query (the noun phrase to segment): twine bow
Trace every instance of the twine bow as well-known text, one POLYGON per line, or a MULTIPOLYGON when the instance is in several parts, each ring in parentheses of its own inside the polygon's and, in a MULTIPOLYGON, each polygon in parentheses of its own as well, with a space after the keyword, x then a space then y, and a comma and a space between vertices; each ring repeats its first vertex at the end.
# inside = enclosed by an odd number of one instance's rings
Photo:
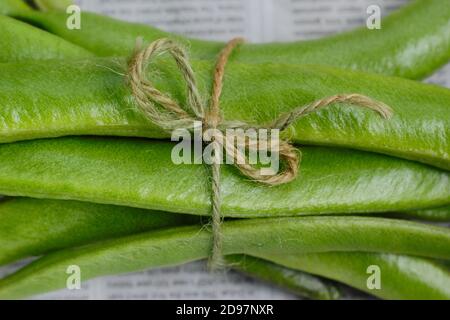
POLYGON ((206 138, 203 134, 201 138, 211 144, 213 152, 212 171, 212 192, 211 196, 213 247, 209 262, 212 269, 216 269, 222 265, 222 236, 220 230, 222 219, 220 209, 221 205, 220 188, 220 160, 223 150, 243 175, 261 183, 269 185, 277 185, 287 183, 297 178, 302 153, 287 141, 282 140, 270 145, 271 150, 278 150, 280 162, 284 165, 281 172, 266 173, 262 174, 260 169, 248 163, 245 152, 250 150, 257 151, 268 147, 267 141, 254 141, 246 139, 237 139, 238 145, 234 135, 227 136, 223 131, 228 128, 261 128, 285 130, 294 122, 300 118, 335 103, 345 103, 367 108, 378 112, 383 118, 387 119, 392 115, 392 111, 387 105, 360 94, 344 94, 331 96, 297 108, 281 116, 268 125, 264 126, 255 126, 239 121, 229 121, 222 119, 220 111, 220 98, 222 91, 226 64, 232 52, 239 44, 243 43, 243 39, 239 38, 234 39, 227 44, 221 52, 216 63, 210 104, 209 109, 205 107, 197 86, 195 75, 189 62, 187 54, 181 46, 172 40, 164 38, 153 42, 144 49, 138 48, 129 63, 128 70, 128 77, 133 95, 141 112, 153 123, 170 133, 178 129, 192 129, 196 121, 201 121, 205 129, 214 129, 214 136, 206 138), (183 107, 168 95, 156 89, 146 74, 149 62, 155 57, 168 52, 174 59, 186 84, 187 90, 187 104, 183 107))

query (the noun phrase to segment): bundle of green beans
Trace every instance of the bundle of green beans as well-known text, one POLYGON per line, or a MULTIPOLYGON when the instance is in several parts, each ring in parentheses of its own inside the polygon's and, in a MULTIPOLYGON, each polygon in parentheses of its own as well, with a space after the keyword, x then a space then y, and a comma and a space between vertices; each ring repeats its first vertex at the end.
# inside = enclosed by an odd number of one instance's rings
MULTIPOLYGON (((393 108, 394 117, 387 122, 369 111, 345 104, 335 105, 299 120, 293 126, 291 140, 302 148, 303 160, 298 179, 284 186, 268 187, 246 180, 232 166, 223 166, 221 182, 224 244, 223 251, 230 266, 287 288, 302 296, 321 299, 333 299, 340 296, 331 279, 385 299, 450 299, 450 229, 410 220, 450 221, 450 90, 413 81, 431 73, 450 59, 450 4, 445 0, 418 0, 385 19, 382 32, 361 29, 319 40, 294 43, 258 45, 245 44, 234 53, 227 67, 221 106, 224 118, 262 124, 293 108, 333 94, 356 92, 384 102, 393 108), (382 287, 373 291, 367 287, 367 269, 371 264, 380 267, 382 287)), ((142 25, 128 23, 89 13, 82 13, 82 30, 67 30, 66 14, 54 6, 58 1, 34 1, 34 8, 20 0, 7 0, 0 3, 0 44, 0 143, 0 193, 9 197, 0 204, 0 264, 6 264, 29 256, 41 256, 20 270, 0 280, 0 298, 21 298, 61 288, 66 285, 67 265, 79 265, 85 280, 99 276, 179 264, 208 258, 211 248, 211 233, 203 226, 210 209, 208 174, 203 165, 176 165, 171 162, 171 144, 166 133, 148 121, 137 109, 125 78, 127 58, 132 54, 137 36, 148 42, 164 37, 173 37, 191 47, 192 63, 204 97, 210 91, 214 61, 223 44, 182 38, 142 25)), ((182 81, 174 63, 161 57, 151 68, 159 77, 152 78, 158 88, 179 101, 186 99, 182 81)))

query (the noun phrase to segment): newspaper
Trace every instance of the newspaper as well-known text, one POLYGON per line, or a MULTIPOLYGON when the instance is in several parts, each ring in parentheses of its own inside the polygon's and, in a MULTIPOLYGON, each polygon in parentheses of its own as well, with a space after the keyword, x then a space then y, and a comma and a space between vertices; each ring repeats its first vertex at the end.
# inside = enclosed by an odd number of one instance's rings
MULTIPOLYGON (((405 0, 246 0, 77 0, 82 10, 97 12, 126 20, 148 24, 167 30, 192 37, 225 41, 237 36, 242 36, 251 42, 289 41, 316 38, 343 31, 365 24, 369 5, 379 5, 383 16, 409 1, 405 0)), ((195 262, 182 266, 145 271, 126 275, 104 277, 84 282, 81 290, 64 290, 38 296, 36 299, 239 299, 292 299, 296 297, 287 291, 231 271, 221 274, 211 274, 206 271, 205 262, 195 262)), ((450 87, 450 66, 449 64, 426 81, 450 87)), ((10 273, 31 260, 0 268, 0 276, 10 273)))
POLYGON ((93 11, 112 16, 125 20, 149 24, 160 28, 164 30, 202 39, 219 40, 225 41, 237 36, 243 36, 247 41, 256 42, 289 41, 295 40, 315 38, 349 29, 357 26, 364 25, 367 18, 367 8, 371 5, 378 5, 385 14, 408 2, 407 0, 170 0, 77 0, 83 10, 93 11))

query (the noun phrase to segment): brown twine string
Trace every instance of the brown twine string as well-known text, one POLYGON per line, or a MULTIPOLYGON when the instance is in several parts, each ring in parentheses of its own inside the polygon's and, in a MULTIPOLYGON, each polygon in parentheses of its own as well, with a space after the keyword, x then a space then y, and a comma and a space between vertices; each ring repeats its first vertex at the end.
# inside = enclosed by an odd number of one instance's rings
POLYGON ((248 141, 248 139, 238 139, 236 145, 235 135, 228 136, 223 133, 226 128, 261 128, 285 130, 298 119, 335 103, 345 103, 370 109, 380 114, 383 118, 387 119, 391 117, 393 111, 383 103, 359 94, 343 94, 327 97, 298 108, 282 115, 267 126, 253 126, 243 122, 222 120, 220 112, 220 101, 226 65, 232 52, 239 44, 243 43, 243 39, 239 38, 234 39, 227 44, 219 55, 215 68, 210 107, 206 109, 199 93, 194 72, 188 60, 187 54, 179 44, 167 38, 163 38, 155 41, 142 50, 138 44, 135 54, 129 62, 128 77, 133 95, 141 112, 152 122, 168 132, 178 129, 193 129, 195 121, 201 121, 204 125, 204 129, 216 129, 213 137, 201 137, 212 145, 213 152, 212 171, 212 192, 211 196, 213 247, 209 263, 210 269, 217 269, 223 265, 221 223, 222 223, 220 185, 220 159, 223 149, 243 175, 259 182, 269 185, 276 185, 288 183, 297 177, 299 169, 301 154, 294 146, 287 141, 281 140, 271 147, 279 150, 279 158, 283 165, 283 171, 269 175, 265 171, 262 175, 260 169, 250 164, 246 160, 245 150, 256 150, 267 149, 267 144, 261 143, 266 141, 248 141), (147 76, 146 71, 149 63, 154 57, 168 52, 174 59, 186 83, 187 91, 187 105, 182 107, 168 95, 157 90, 147 76))

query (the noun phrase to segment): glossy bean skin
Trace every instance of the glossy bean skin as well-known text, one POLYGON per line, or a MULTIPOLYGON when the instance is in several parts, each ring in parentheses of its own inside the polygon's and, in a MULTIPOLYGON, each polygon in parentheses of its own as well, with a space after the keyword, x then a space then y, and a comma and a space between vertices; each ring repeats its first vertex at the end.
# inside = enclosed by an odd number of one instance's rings
MULTIPOLYGON (((26 196, 40 198, 67 199, 121 205, 173 212, 210 215, 209 169, 204 165, 185 164, 177 165, 171 161, 172 143, 153 140, 88 137, 65 137, 67 138, 35 140, 0 145, 0 194, 11 196, 26 196)), ((243 178, 232 165, 222 165, 221 191, 222 195, 222 214, 227 217, 271 217, 283 215, 371 213, 399 211, 448 205, 450 198, 449 173, 418 163, 391 157, 351 150, 316 147, 302 147, 303 157, 300 175, 296 180, 284 185, 269 187, 243 178)))
MULTIPOLYGON (((79 48, 75 49, 75 45, 59 44, 63 41, 49 34, 41 31, 30 26, 26 26, 22 23, 6 17, 0 17, 0 23, 2 26, 3 32, 0 34, 2 43, 9 44, 3 47, 11 50, 2 50, 1 54, 3 54, 6 61, 18 60, 19 61, 27 60, 31 58, 36 59, 45 59, 57 57, 73 58, 77 56, 81 57, 86 56, 87 52, 79 48)), ((413 213, 424 218, 429 218, 446 221, 448 210, 444 211, 440 210, 426 210, 413 213), (422 216, 422 212, 427 215, 422 216)), ((14 5, 18 6, 18 10, 22 10, 27 9, 22 2, 9 0, 2 2, 2 6, 5 7, 14 5)))
MULTIPOLYGON (((56 250, 84 245, 108 239, 120 237, 152 230, 179 226, 200 224, 202 219, 198 217, 133 208, 65 200, 56 200, 25 198, 9 198, 0 202, 0 241, 2 245, 0 249, 0 266, 33 256, 40 256, 56 250)), ((241 264, 243 257, 238 256, 227 259, 229 263, 248 273, 253 270, 266 279, 270 272, 264 272, 265 267, 261 265, 261 261, 254 261, 250 256, 241 264)), ((276 274, 284 272, 271 266, 267 269, 273 269, 276 274)), ((331 298, 334 296, 330 290, 327 297, 331 298)), ((285 283, 289 288, 289 282, 285 283)), ((295 278, 295 274, 290 275, 295 278)))
MULTIPOLYGON (((147 230, 185 224, 199 220, 193 217, 163 214, 136 209, 67 201, 61 202, 49 200, 21 199, 11 200, 0 203, 0 238, 3 245, 0 254, 0 265, 24 257, 40 255, 54 250, 83 244, 147 230)), ((6 16, 0 16, 0 42, 2 46, 0 53, 0 62, 26 62, 31 60, 66 59, 86 58, 94 55, 88 51, 52 34, 6 16)), ((252 263, 247 266, 246 272, 256 276, 280 286, 284 285, 297 294, 307 298, 334 299, 339 296, 334 286, 314 276, 275 265, 269 262, 253 258, 252 263)), ((41 9, 49 9, 53 6, 68 6, 59 0, 56 3, 41 0, 38 4, 41 9)))
POLYGON ((16 198, 0 201, 0 240, 2 244, 0 252, 0 266, 9 263, 31 256, 38 256, 53 251, 73 246, 78 246, 110 238, 119 237, 156 229, 186 225, 192 225, 201 221, 197 217, 184 215, 170 214, 140 209, 116 206, 103 205, 73 201, 42 200, 23 198, 16 198))
MULTIPOLYGON (((57 250, 70 247, 74 247, 108 239, 156 229, 199 223, 199 218, 182 215, 155 212, 139 209, 73 201, 45 200, 26 198, 12 198, 0 203, 0 241, 2 245, 0 249, 0 264, 8 263, 31 256, 39 256, 57 250)), ((339 292, 333 285, 308 274, 291 269, 249 256, 226 256, 227 264, 234 269, 275 284, 289 290, 298 295, 314 299, 335 299, 339 297, 339 292)), ((355 265, 361 262, 360 254, 338 253, 348 261, 356 260, 355 265)), ((315 261, 311 258, 319 255, 296 255, 296 259, 311 257, 306 261, 315 261)), ((301 262, 295 264, 296 268, 312 266, 301 262)), ((323 260, 326 265, 330 265, 326 258, 328 254, 323 254, 323 260)), ((318 269, 316 260, 313 270, 322 270, 324 266, 318 269)), ((272 256, 270 260, 276 260, 277 256, 272 256)), ((349 284, 353 281, 340 281, 349 284)), ((356 270, 352 266, 349 270, 356 270)), ((342 274, 349 274, 344 270, 342 274)), ((283 260, 284 265, 289 263, 283 260)), ((403 269, 400 274, 406 273, 403 269)), ((330 278, 328 273, 323 274, 330 278)))
MULTIPOLYGON (((46 57, 43 57, 43 58, 46 58, 46 57)), ((47 57, 48 58, 48 57, 47 57)))
POLYGON ((296 269, 287 268, 263 259, 256 258, 248 255, 230 255, 225 257, 226 263, 232 268, 250 276, 275 284, 299 296, 317 300, 335 300, 340 298, 341 294, 338 288, 329 282, 306 273, 301 272, 296 269))
POLYGON ((446 300, 450 299, 450 269, 443 264, 422 258, 389 254, 364 253, 356 252, 330 252, 326 253, 316 253, 301 255, 260 255, 264 258, 279 264, 318 275, 344 283, 381 298, 390 299, 434 300, 441 299, 446 300), (379 267, 381 288, 377 289, 369 289, 367 281, 373 271, 368 272, 369 265, 379 267))
MULTIPOLYGON (((200 218, 192 216, 154 212, 147 210, 72 201, 42 200, 27 198, 12 198, 0 202, 0 241, 2 245, 0 249, 0 265, 16 261, 27 257, 38 256, 54 251, 93 243, 104 240, 153 230, 186 225, 195 225, 200 223, 200 218)), ((331 284, 317 277, 293 270, 259 259, 248 257, 245 265, 235 266, 237 270, 242 271, 280 286, 286 287, 296 294, 305 297, 313 299, 336 299, 339 295, 337 289, 331 284)), ((234 257, 239 260, 239 255, 234 257)))
MULTIPOLYGON (((227 222, 223 225, 224 245, 223 250, 224 254, 246 254, 258 256, 274 254, 283 255, 326 252, 386 252, 443 259, 450 259, 450 233, 448 229, 410 222, 389 219, 356 217, 305 217, 301 218, 253 219, 227 222)), ((0 298, 20 298, 65 287, 67 277, 66 270, 68 265, 78 265, 83 271, 83 279, 86 280, 103 275, 123 273, 156 267, 176 265, 206 258, 210 254, 211 233, 197 226, 173 228, 109 240, 86 246, 64 250, 47 255, 33 262, 17 272, 0 280, 0 298)))
POLYGON ((35 60, 60 59, 77 59, 91 57, 94 55, 84 49, 53 35, 22 22, 8 17, 0 15, 0 42, 2 50, 0 50, 0 63, 9 62, 21 62, 35 60))
MULTIPOLYGON (((0 249, 0 264, 10 263, 31 256, 40 256, 56 250, 84 245, 108 239, 156 229, 199 223, 200 219, 190 216, 155 212, 147 210, 72 201, 67 201, 25 198, 12 198, 0 203, 0 241, 2 245, 0 249)), ((336 299, 340 296, 338 290, 331 284, 308 274, 249 256, 234 255, 225 257, 228 265, 234 269, 285 288, 300 296, 315 299, 336 299)), ((351 254, 342 253, 347 261, 356 260, 355 265, 361 261, 360 254, 351 254)), ((306 264, 296 263, 297 269, 306 264)), ((324 264, 330 264, 325 259, 324 264)), ((272 261, 277 257, 270 257, 272 261)), ((342 281, 348 284, 353 282, 342 281)), ((317 265, 314 270, 318 270, 317 265)))
MULTIPOLYGON (((373 111, 343 104, 334 105, 298 120, 293 126, 291 137, 295 143, 346 147, 379 152, 422 162, 446 169, 450 169, 450 90, 397 78, 390 78, 316 66, 248 65, 230 64, 228 68, 221 103, 224 119, 239 120, 261 125, 269 123, 282 114, 300 106, 331 95, 356 92, 384 102, 392 107, 394 114, 393 119, 385 120, 373 111)), ((158 128, 143 117, 136 107, 125 79, 123 61, 115 59, 101 59, 70 62, 55 61, 0 65, 0 103, 2 110, 0 117, 0 142, 68 135, 110 135, 166 138, 170 135, 158 128)), ((183 103, 185 86, 170 60, 163 59, 154 65, 154 73, 165 76, 152 77, 156 86, 183 103)), ((200 89, 204 97, 209 96, 212 65, 206 62, 197 62, 193 64, 198 76, 200 89)))
MULTIPOLYGON (((259 63, 264 62, 299 64, 323 64, 345 68, 399 76, 414 79, 423 77, 447 62, 450 57, 450 5, 447 0, 417 0, 387 17, 383 17, 381 30, 370 30, 365 27, 341 34, 316 40, 290 43, 255 44, 245 44, 234 57, 236 61, 248 63, 259 63)), ((162 37, 174 37, 186 43, 192 49, 192 57, 213 60, 223 46, 223 43, 186 39, 159 30, 145 25, 125 22, 87 12, 82 13, 83 27, 79 30, 67 30, 66 25, 67 15, 63 12, 53 11, 44 13, 31 10, 15 9, 8 3, 3 5, 3 12, 34 24, 93 52, 102 56, 129 56, 135 47, 136 38, 142 36, 146 41, 150 42, 162 37)))
MULTIPOLYGON (((27 94, 18 97, 4 96, 5 109, 0 140, 5 142, 69 134, 135 135, 139 136, 162 137, 164 133, 148 127, 148 123, 130 110, 134 107, 126 103, 122 110, 116 110, 120 101, 101 101, 97 95, 103 93, 111 97, 110 92, 123 89, 108 87, 102 92, 96 92, 95 99, 92 92, 85 92, 72 83, 64 83, 64 78, 53 77, 55 83, 48 83, 48 71, 56 76, 60 71, 47 69, 42 66, 36 67, 47 72, 36 78, 37 73, 34 67, 21 71, 9 69, 3 70, 5 75, 10 72, 14 77, 5 77, 6 84, 2 88, 5 93, 11 88, 11 83, 29 84, 33 89, 27 94), (79 92, 78 96, 89 97, 96 100, 81 100, 76 97, 58 97, 54 93, 68 90, 79 92), (41 102, 34 89, 36 83, 42 84, 49 92, 40 88, 46 99, 41 102), (66 111, 53 107, 66 105, 66 111), (34 101, 32 105, 20 104, 24 102, 34 101), (71 100, 71 105, 67 108, 67 100, 71 100), (74 112, 69 108, 76 108, 79 112, 74 112), (97 104, 97 108, 93 109, 91 104, 97 104)), ((422 97, 411 96, 412 92, 423 90, 413 86, 399 91, 392 99, 387 98, 387 102, 395 106, 399 105, 401 110, 400 117, 396 117, 394 123, 380 124, 369 116, 354 119, 348 114, 342 123, 342 111, 338 108, 323 117, 309 117, 299 121, 296 130, 295 140, 300 143, 334 145, 353 147, 391 154, 428 163, 446 169, 450 168, 449 133, 450 124, 444 119, 450 119, 448 114, 450 100, 448 93, 423 91, 422 97), (440 97, 431 103, 431 96, 440 97), (414 101, 405 100, 404 96, 409 96, 414 101), (434 110, 430 116, 425 109, 434 110)), ((319 88, 310 86, 309 80, 314 70, 310 70, 309 74, 299 77, 293 77, 279 84, 280 89, 275 92, 276 84, 270 81, 264 81, 267 96, 262 95, 257 100, 260 87, 256 84, 237 97, 242 100, 237 101, 235 93, 243 87, 238 80, 229 93, 233 98, 230 116, 238 115, 248 121, 258 122, 271 120, 278 114, 296 106, 327 95, 371 88, 367 94, 373 96, 373 91, 385 90, 389 92, 392 87, 397 87, 396 81, 392 81, 382 88, 372 85, 387 79, 366 79, 364 86, 344 86, 338 89, 342 76, 337 74, 322 74, 316 69, 316 79, 331 79, 337 88, 318 94, 319 88), (242 113, 242 106, 251 111, 242 113), (291 85, 300 81, 303 85, 291 85), (281 102, 287 106, 276 106, 281 102)), ((274 78, 264 76, 267 68, 262 72, 256 72, 252 80, 252 73, 247 70, 232 76, 248 84, 254 83, 254 79, 274 78)), ((99 86, 92 86, 92 76, 103 63, 94 63, 94 70, 86 70, 86 78, 80 77, 75 80, 81 83, 90 83, 90 88, 99 86)), ((70 78, 83 71, 68 67, 67 74, 70 78)), ((97 80, 102 84, 115 82, 102 77, 97 80)), ((283 77, 290 72, 291 68, 286 67, 281 72, 283 77)), ((115 62, 111 67, 106 63, 105 68, 117 69, 115 62)), ((356 83, 358 79, 354 77, 346 80, 356 83)), ((328 82, 322 80, 321 86, 330 86, 328 82)), ((209 75, 201 77, 210 82, 209 75)), ((386 101, 386 97, 379 97, 380 100, 386 101)), ((180 91, 176 96, 183 96, 180 91)), ((170 85, 167 89, 172 92, 170 85)), ((208 70, 212 68, 203 66, 208 70)))
MULTIPOLYGON (((37 73, 35 68, 30 68, 22 72, 11 69, 3 70, 5 75, 9 72, 18 76, 11 78, 6 76, 4 80, 8 83, 2 87, 2 93, 12 90, 11 83, 20 83, 21 87, 25 83, 31 87, 41 82, 48 91, 44 90, 45 101, 36 100, 35 91, 31 89, 27 95, 19 97, 4 96, 4 114, 2 118, 3 127, 1 131, 0 140, 5 142, 23 139, 28 139, 69 134, 84 134, 131 135, 159 137, 164 133, 153 130, 146 131, 145 124, 140 123, 142 119, 135 119, 135 114, 119 115, 130 110, 118 111, 111 107, 114 103, 102 102, 109 105, 107 109, 114 115, 106 115, 100 110, 93 110, 87 106, 80 110, 79 105, 82 101, 75 99, 76 107, 80 112, 65 110, 52 109, 54 105, 67 104, 67 99, 62 103, 62 97, 55 97, 54 92, 64 92, 60 87, 56 87, 51 83, 47 83, 47 73, 33 79, 37 73), (32 105, 19 105, 25 101, 33 101, 32 105), (70 119, 71 115, 77 115, 79 119, 70 119), (39 108, 40 102, 47 113, 39 108), (14 109, 20 106, 20 110, 14 109)), ((351 124, 360 128, 366 126, 379 127, 377 123, 366 122, 367 119, 345 120, 345 124, 327 125, 326 120, 341 122, 339 111, 313 121, 307 121, 306 127, 301 120, 296 129, 297 134, 293 139, 300 143, 313 144, 327 144, 368 149, 413 159, 438 166, 445 169, 449 169, 449 130, 450 124, 445 121, 436 121, 436 118, 449 119, 447 113, 448 95, 437 101, 442 106, 437 111, 436 117, 428 117, 424 123, 412 123, 412 119, 399 119, 395 125, 388 125, 378 130, 389 131, 382 134, 376 130, 359 129, 354 131, 351 124), (409 143, 395 143, 389 142, 389 146, 384 145, 388 139, 396 142, 405 137, 409 143), (420 126, 420 129, 408 129, 412 132, 406 132, 402 126, 407 124, 412 128, 420 126), (420 147, 413 142, 413 138, 422 139, 420 147), (438 128, 430 131, 424 135, 424 128, 438 128), (386 137, 388 133, 396 135, 395 139, 386 137), (368 133, 369 139, 359 138, 368 133), (345 141, 345 136, 350 137, 352 141, 345 141), (426 150, 428 143, 431 150, 426 150), (305 133, 303 128, 307 128, 305 133)), ((271 120, 264 113, 269 112, 272 119, 277 111, 284 112, 287 108, 278 108, 273 112, 270 106, 263 105, 264 111, 256 109, 254 114, 250 113, 245 119, 255 121, 255 115, 263 121, 271 120)), ((46 55, 45 50, 40 47, 29 54, 35 54, 37 59, 41 59, 46 55)), ((396 95, 397 102, 410 92, 421 89, 412 87, 396 95)), ((16 49, 11 52, 17 54, 18 60, 22 60, 30 55, 20 56, 20 50, 16 49)), ((422 99, 417 105, 430 105, 431 109, 436 110, 435 106, 422 99)), ((420 113, 420 109, 416 106, 415 116, 421 117, 427 112, 420 113)), ((248 104, 248 109, 259 102, 252 98, 248 104)), ((80 71, 69 68, 68 72, 70 77, 80 71)), ((312 90, 301 92, 306 96, 312 94, 312 90)), ((395 84, 391 83, 383 89, 389 90, 395 84)), ((288 101, 289 107, 295 107, 294 101, 288 101)), ((435 95, 439 96, 438 92, 427 92, 430 96, 435 95)), ((104 92, 108 94, 113 88, 107 87, 104 92)), ((55 82, 61 83, 62 78, 55 77, 55 82)), ((46 70, 53 75, 59 73, 52 70, 46 70)), ((85 101, 86 104, 100 102, 98 101, 85 101)), ((62 50, 60 54, 65 55, 67 50, 62 50)), ((80 82, 86 83, 86 79, 81 78, 80 82)), ((99 79, 102 83, 106 83, 105 79, 99 79)), ((406 113, 406 103, 402 103, 406 113)), ((247 96, 242 96, 244 100, 248 101, 247 96)), ((81 91, 79 86, 73 90, 81 91)), ((379 80, 372 79, 372 82, 379 82, 379 80)), ((43 65, 37 68, 46 69, 43 65)), ((231 116, 238 114, 232 111, 231 116)), ((271 83, 267 83, 267 87, 271 87, 271 83)), ((267 101, 263 95, 261 100, 267 101)), ((274 95, 267 91, 267 95, 274 95)), ((93 63, 97 68, 100 65, 93 63)), ((7 1, 6 4, 15 2, 7 1)), ((285 83, 281 87, 286 88, 285 83)), ((306 76, 304 80, 306 87, 306 76)), ((90 95, 85 91, 86 96, 90 95)))

